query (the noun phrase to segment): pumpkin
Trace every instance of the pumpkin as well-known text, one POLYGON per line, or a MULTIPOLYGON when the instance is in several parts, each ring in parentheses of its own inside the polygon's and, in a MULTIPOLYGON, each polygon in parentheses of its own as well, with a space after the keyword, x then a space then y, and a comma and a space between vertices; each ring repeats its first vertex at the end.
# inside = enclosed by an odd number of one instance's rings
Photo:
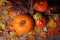
POLYGON ((33 17, 35 21, 35 25, 40 29, 44 27, 45 27, 46 24, 46 20, 41 14, 37 13, 33 15, 33 17))
POLYGON ((39 12, 45 12, 47 10, 48 6, 48 4, 46 0, 37 0, 34 4, 33 6, 34 10, 38 11, 39 12))
POLYGON ((41 20, 36 20, 35 23, 38 28, 42 28, 45 27, 46 23, 46 19, 44 18, 39 19, 41 20))
POLYGON ((31 17, 27 15, 23 14, 19 14, 14 18, 13 22, 13 26, 16 32, 21 35, 26 34, 29 32, 30 32, 34 25, 34 23, 31 17))

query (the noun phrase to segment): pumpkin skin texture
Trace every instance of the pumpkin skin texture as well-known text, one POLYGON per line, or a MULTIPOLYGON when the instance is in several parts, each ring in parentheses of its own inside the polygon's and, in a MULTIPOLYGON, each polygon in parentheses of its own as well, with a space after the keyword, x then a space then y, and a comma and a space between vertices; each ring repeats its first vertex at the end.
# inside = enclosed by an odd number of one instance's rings
POLYGON ((41 0, 37 0, 34 4, 33 8, 35 8, 33 9, 39 12, 45 12, 47 10, 48 6, 48 4, 46 0, 43 0, 43 3, 41 0))
POLYGON ((27 15, 23 14, 19 14, 14 18, 13 25, 13 26, 15 30, 18 34, 22 34, 20 35, 27 34, 30 30, 31 32, 32 27, 33 29, 34 23, 31 17, 27 15))

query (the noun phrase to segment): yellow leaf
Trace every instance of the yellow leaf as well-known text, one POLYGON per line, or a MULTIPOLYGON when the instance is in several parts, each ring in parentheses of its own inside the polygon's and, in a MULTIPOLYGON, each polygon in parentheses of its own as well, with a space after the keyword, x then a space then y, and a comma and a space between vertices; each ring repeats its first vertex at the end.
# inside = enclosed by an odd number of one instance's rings
POLYGON ((5 24, 1 23, 0 24, 0 28, 1 26, 2 30, 5 30, 5 24))
POLYGON ((27 34, 32 34, 32 31, 31 31, 27 34))
POLYGON ((8 10, 3 10, 4 15, 5 14, 8 14, 8 10))
POLYGON ((0 6, 5 2, 8 0, 0 0, 0 6))
POLYGON ((1 29, 0 32, 1 33, 2 33, 1 29))
POLYGON ((4 17, 1 13, 0 16, 0 20, 4 20, 4 17))
POLYGON ((56 28, 57 26, 56 21, 55 23, 53 19, 50 19, 48 23, 48 27, 51 28, 56 28))

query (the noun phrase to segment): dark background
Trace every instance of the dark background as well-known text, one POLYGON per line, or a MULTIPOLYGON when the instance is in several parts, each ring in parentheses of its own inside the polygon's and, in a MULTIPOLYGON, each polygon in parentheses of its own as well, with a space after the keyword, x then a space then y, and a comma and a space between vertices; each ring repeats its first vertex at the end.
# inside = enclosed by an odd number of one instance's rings
MULTIPOLYGON (((51 11, 52 14, 57 14, 55 13, 60 14, 60 0, 47 0, 48 2, 48 6, 51 7, 55 6, 54 10, 51 11)), ((26 5, 24 6, 28 8, 28 5, 32 5, 28 2, 31 0, 7 0, 9 1, 13 4, 12 5, 16 7, 16 5, 19 9, 19 4, 20 6, 23 2, 23 5, 26 5), (18 2, 20 3, 17 3, 18 2)), ((35 1, 37 0, 33 0, 33 4, 35 1)))

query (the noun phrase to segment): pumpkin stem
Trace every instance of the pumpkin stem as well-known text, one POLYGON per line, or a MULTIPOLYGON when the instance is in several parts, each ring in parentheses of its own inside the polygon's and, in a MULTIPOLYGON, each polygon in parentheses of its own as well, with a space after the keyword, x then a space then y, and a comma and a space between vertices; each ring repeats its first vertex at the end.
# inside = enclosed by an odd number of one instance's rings
POLYGON ((23 19, 21 23, 24 24, 27 22, 24 20, 23 19))
POLYGON ((42 17, 43 16, 39 13, 37 13, 33 15, 33 18, 36 20, 40 20, 42 17))

